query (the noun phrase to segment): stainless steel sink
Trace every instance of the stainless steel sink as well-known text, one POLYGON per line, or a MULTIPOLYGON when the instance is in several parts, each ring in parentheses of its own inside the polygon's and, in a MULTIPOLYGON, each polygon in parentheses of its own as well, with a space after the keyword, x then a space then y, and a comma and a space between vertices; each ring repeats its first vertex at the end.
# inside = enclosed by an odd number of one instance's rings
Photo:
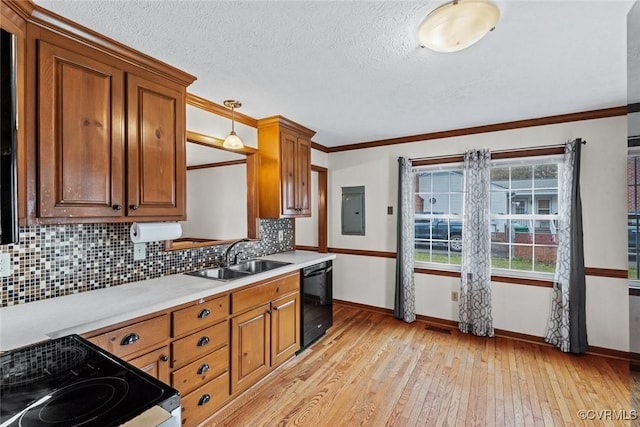
POLYGON ((270 260, 265 260, 255 259, 240 263, 235 265, 228 268, 235 271, 243 272, 251 274, 255 274, 271 270, 287 265, 292 263, 270 260))
POLYGON ((227 268, 212 268, 187 273, 186 274, 209 279, 216 280, 227 281, 236 279, 248 276, 250 274, 245 272, 234 270, 227 268))
POLYGON ((185 274, 208 279, 222 281, 229 281, 268 271, 287 265, 292 263, 269 260, 262 260, 256 259, 254 260, 246 261, 239 264, 228 267, 210 268, 187 273, 185 274))

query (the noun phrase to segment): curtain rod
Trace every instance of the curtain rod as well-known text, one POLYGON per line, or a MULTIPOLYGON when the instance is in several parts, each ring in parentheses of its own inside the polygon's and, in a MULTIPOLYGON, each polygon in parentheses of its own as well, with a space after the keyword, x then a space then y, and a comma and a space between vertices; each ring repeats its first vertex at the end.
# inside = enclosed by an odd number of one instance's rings
MULTIPOLYGON (((534 155, 541 151, 545 152, 549 150, 556 150, 560 149, 564 150, 565 144, 554 144, 554 145, 526 147, 514 149, 508 149, 492 151, 492 158, 494 154, 500 155, 509 154, 511 155, 505 157, 516 157, 521 154, 525 157, 534 155)), ((458 158, 464 156, 464 152, 459 154, 455 154, 438 156, 414 158, 409 158, 410 162, 430 161, 437 163, 443 163, 449 160, 453 162, 458 158)), ((579 138, 572 140, 583 143, 581 144, 585 144, 588 142, 579 138)), ((538 155, 545 155, 543 152, 538 155)), ((548 153, 551 154, 559 154, 557 153, 548 153)))

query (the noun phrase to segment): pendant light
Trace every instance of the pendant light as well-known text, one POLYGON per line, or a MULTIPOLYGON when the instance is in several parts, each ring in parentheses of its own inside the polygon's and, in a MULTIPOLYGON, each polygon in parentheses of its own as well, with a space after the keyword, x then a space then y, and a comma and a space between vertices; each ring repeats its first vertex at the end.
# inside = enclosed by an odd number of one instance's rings
POLYGON ((234 149, 240 149, 244 147, 242 140, 236 134, 234 128, 234 110, 242 106, 241 102, 234 100, 225 100, 224 103, 225 107, 230 108, 232 113, 232 128, 230 133, 225 139, 223 143, 223 148, 234 149))
POLYGON ((455 52, 467 48, 480 40, 489 32, 493 30, 500 17, 500 12, 497 6, 489 1, 483 0, 454 0, 438 7, 428 14, 419 27, 419 39, 422 46, 438 52, 455 52))

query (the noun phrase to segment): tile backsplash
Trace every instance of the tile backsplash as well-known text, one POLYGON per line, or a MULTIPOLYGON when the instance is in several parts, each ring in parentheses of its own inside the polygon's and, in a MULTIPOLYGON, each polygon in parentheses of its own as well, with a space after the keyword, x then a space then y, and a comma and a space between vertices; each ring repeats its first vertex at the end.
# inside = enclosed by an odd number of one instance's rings
MULTIPOLYGON (((0 246, 0 253, 9 253, 11 257, 11 276, 0 278, 1 292, 0 307, 19 304, 102 288, 205 268, 219 260, 227 245, 164 252, 164 242, 151 242, 146 244, 146 259, 138 261, 133 259, 133 244, 129 238, 130 223, 116 224, 81 224, 20 227, 18 244, 0 246)), ((247 257, 252 257, 293 250, 293 219, 260 219, 260 241, 248 242, 234 247, 231 253, 242 250, 247 257), (278 240, 278 231, 283 231, 283 241, 278 240)))

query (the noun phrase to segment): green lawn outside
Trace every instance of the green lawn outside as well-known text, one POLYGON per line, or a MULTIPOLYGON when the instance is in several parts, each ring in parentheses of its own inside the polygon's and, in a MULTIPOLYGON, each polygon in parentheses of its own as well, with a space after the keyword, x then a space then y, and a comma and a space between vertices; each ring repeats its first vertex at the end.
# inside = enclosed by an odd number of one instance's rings
MULTIPOLYGON (((430 255, 428 252, 415 252, 415 260, 419 262, 425 262, 449 264, 457 265, 461 264, 461 255, 457 253, 451 253, 451 255, 435 253, 430 255)), ((532 271, 532 261, 527 259, 519 258, 513 258, 511 261, 511 270, 532 271)), ((535 271, 538 272, 551 273, 555 272, 555 264, 537 262, 535 266, 535 271)), ((504 269, 509 269, 509 260, 505 258, 496 258, 498 257, 492 259, 492 267, 504 269)))

